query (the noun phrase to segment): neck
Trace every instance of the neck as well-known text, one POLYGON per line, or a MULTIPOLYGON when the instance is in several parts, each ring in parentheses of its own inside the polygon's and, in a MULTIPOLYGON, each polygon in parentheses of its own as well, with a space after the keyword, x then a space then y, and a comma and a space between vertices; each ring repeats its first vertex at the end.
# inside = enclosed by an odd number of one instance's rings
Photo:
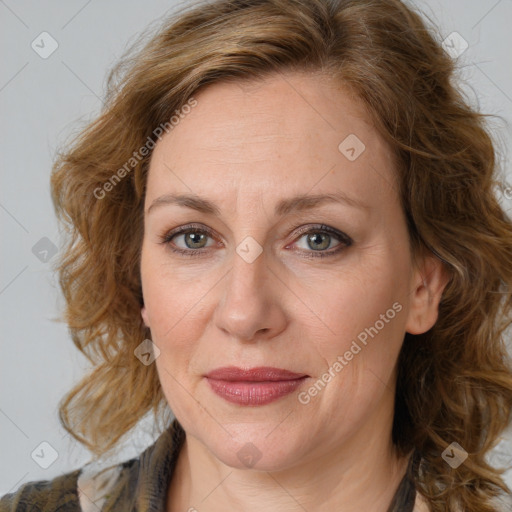
POLYGON ((313 456, 297 465, 278 471, 265 471, 233 468, 222 463, 197 439, 187 435, 179 455, 174 474, 169 488, 166 512, 199 511, 240 511, 255 512, 264 509, 279 510, 286 512, 309 510, 324 512, 339 510, 346 512, 358 512, 362 510, 371 510, 375 512, 386 512, 405 473, 409 459, 398 456, 391 442, 391 428, 389 423, 384 435, 375 430, 374 423, 362 428, 336 451, 313 456))

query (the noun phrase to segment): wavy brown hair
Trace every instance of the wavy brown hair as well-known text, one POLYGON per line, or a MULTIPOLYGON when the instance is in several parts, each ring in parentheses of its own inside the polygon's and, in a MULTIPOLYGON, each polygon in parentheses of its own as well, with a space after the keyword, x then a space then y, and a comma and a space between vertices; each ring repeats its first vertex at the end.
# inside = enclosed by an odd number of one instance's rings
POLYGON ((144 366, 134 355, 134 350, 149 334, 140 317, 142 299, 139 260, 143 231, 143 204, 150 153, 134 159, 134 152, 156 139, 155 128, 169 120, 201 86, 225 80, 254 80, 287 70, 326 74, 352 90, 363 102, 377 129, 396 154, 399 191, 414 252, 428 250, 442 261, 451 276, 443 294, 437 324, 423 336, 406 334, 399 360, 393 440, 401 455, 417 450, 423 458, 416 485, 434 512, 449 511, 492 512, 492 496, 509 491, 497 471, 484 458, 512 418, 512 373, 504 339, 512 311, 512 225, 496 198, 497 153, 483 114, 476 112, 454 84, 455 64, 442 48, 439 35, 419 14, 398 0, 221 0, 198 5, 165 22, 144 46, 124 57, 109 76, 106 98, 101 114, 78 135, 55 162, 51 183, 55 208, 69 235, 57 269, 66 302, 65 318, 75 344, 93 363, 93 369, 60 403, 60 418, 66 430, 98 456, 110 452, 146 413, 168 411, 154 365, 144 366), (441 457, 442 451, 456 440, 470 455, 455 471, 441 457), (123 178, 112 182, 114 173, 123 178))

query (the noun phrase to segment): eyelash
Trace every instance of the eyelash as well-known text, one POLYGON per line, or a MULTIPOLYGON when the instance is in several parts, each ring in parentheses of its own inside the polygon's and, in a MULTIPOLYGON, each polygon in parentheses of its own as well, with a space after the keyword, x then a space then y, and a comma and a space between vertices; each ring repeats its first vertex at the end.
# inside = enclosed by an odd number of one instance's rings
MULTIPOLYGON (((349 236, 344 233, 324 225, 318 225, 316 226, 309 226, 299 230, 296 234, 299 238, 294 241, 294 243, 304 235, 314 233, 319 233, 326 234, 337 239, 340 243, 339 247, 337 246, 335 250, 325 251, 306 251, 307 255, 302 256, 310 259, 330 257, 335 256, 348 247, 352 245, 353 241, 349 236)), ((215 238, 213 233, 210 229, 203 227, 198 227, 194 225, 187 225, 166 233, 160 236, 160 243, 166 245, 174 252, 191 258, 203 256, 207 249, 203 248, 197 249, 182 249, 174 246, 171 242, 174 237, 184 234, 195 233, 206 234, 211 238, 215 238)))

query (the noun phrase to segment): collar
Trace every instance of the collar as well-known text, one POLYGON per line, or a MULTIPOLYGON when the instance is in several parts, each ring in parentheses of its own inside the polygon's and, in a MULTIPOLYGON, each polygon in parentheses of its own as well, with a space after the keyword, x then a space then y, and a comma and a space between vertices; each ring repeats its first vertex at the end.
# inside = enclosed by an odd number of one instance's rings
MULTIPOLYGON (((121 510, 125 512, 165 512, 168 486, 173 474, 180 450, 185 439, 185 433, 178 421, 174 419, 169 428, 164 431, 157 440, 138 457, 98 472, 92 466, 83 470, 78 479, 78 491, 82 512, 113 512, 121 510)), ((387 512, 413 512, 416 495, 415 480, 420 459, 416 452, 411 455, 406 473, 401 481, 390 506, 387 512)))

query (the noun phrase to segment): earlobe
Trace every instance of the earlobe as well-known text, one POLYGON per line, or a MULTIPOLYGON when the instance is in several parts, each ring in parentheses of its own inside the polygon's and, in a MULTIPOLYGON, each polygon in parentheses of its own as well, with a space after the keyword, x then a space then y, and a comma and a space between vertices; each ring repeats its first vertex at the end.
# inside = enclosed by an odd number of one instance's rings
POLYGON ((423 334, 433 327, 437 320, 438 316, 438 307, 444 290, 450 278, 449 273, 444 264, 438 258, 431 254, 425 256, 420 267, 414 273, 413 284, 414 288, 411 291, 411 297, 409 303, 409 312, 406 327, 406 331, 411 334, 423 334))
POLYGON ((147 311, 145 306, 144 305, 141 309, 141 316, 143 320, 145 326, 149 328, 150 327, 148 319, 147 311))

